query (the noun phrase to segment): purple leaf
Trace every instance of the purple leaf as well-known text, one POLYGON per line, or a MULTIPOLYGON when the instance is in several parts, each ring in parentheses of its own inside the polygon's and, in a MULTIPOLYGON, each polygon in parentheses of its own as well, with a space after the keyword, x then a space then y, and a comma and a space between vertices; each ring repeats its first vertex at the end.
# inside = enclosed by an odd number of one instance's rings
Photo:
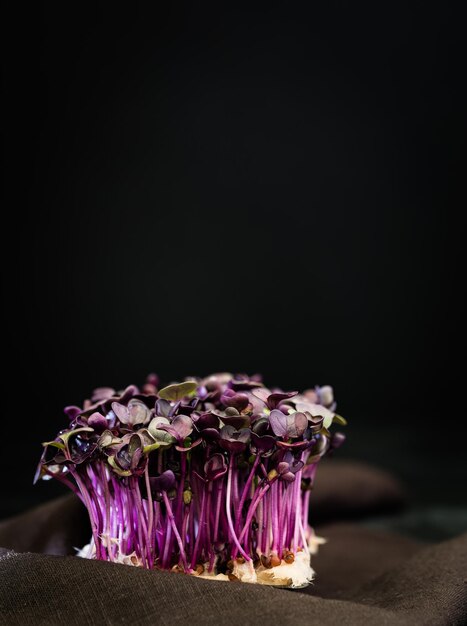
POLYGON ((275 392, 270 395, 267 400, 267 405, 271 410, 277 408, 283 401, 291 398, 299 394, 296 390, 291 392, 275 392))
POLYGON ((249 429, 245 428, 237 430, 232 426, 227 425, 221 428, 220 433, 219 445, 224 449, 234 453, 238 453, 244 450, 249 441, 251 432, 249 429))
POLYGON ((288 438, 288 424, 287 417, 281 411, 277 410, 273 410, 269 416, 269 422, 272 429, 275 435, 279 437, 288 438))
POLYGON ((131 399, 128 404, 128 407, 118 402, 112 402, 112 409, 121 423, 131 426, 138 424, 146 425, 150 419, 151 413, 147 406, 141 401, 137 399, 131 399))
POLYGON ((93 414, 89 416, 87 422, 88 426, 93 427, 96 432, 101 433, 106 429, 108 425, 107 420, 102 414, 98 412, 94 412, 93 414))
POLYGON ((211 412, 209 411, 203 413, 199 415, 195 414, 192 415, 192 419, 194 423, 197 430, 201 431, 207 428, 217 428, 219 425, 219 417, 211 412))
POLYGON ((159 399, 156 401, 155 408, 155 414, 158 416, 167 417, 165 418, 169 417, 171 409, 171 405, 169 401, 163 399, 159 399))
POLYGON ((83 411, 79 407, 72 405, 70 406, 65 407, 64 412, 69 418, 71 422, 73 420, 83 411))
MULTIPOLYGON (((155 426, 161 430, 164 430, 174 437, 179 442, 183 442, 184 439, 190 435, 193 430, 193 423, 190 417, 183 415, 177 415, 173 420, 170 425, 163 423, 159 424, 156 422, 155 426)), ((156 417, 153 421, 156 421, 156 417)))
POLYGON ((219 478, 227 472, 227 466, 223 455, 219 453, 215 453, 204 465, 204 470, 206 477, 208 481, 213 481, 219 478))
POLYGON ((221 396, 220 400, 225 407, 232 407, 236 409, 240 412, 247 408, 249 403, 249 399, 247 395, 243 393, 236 392, 232 389, 226 389, 224 393, 221 396))
POLYGON ((263 454, 272 450, 276 443, 276 439, 272 436, 268 435, 260 436, 252 431, 251 436, 251 440, 254 447, 257 451, 263 454))
POLYGON ((252 394, 266 405, 268 399, 271 394, 271 392, 268 388, 260 387, 262 388, 257 388, 252 390, 252 394))
POLYGON ((176 479, 174 473, 170 470, 166 470, 160 475, 156 477, 150 477, 151 490, 156 493, 169 491, 175 488, 176 484, 176 479))
POLYGON ((113 388, 107 387, 100 387, 93 390, 91 398, 91 402, 96 403, 101 402, 115 396, 116 392, 113 388))
POLYGON ((286 415, 276 408, 270 414, 269 419, 270 425, 275 435, 284 439, 301 437, 307 428, 308 422, 307 417, 305 414, 298 412, 286 415))

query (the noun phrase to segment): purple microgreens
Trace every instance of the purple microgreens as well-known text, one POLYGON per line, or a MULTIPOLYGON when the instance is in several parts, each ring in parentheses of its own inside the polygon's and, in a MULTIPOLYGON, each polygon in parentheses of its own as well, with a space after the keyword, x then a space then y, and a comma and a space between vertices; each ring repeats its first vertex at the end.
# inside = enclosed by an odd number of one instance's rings
POLYGON ((309 439, 305 439, 297 441, 291 441, 277 440, 276 443, 277 447, 283 449, 294 450, 295 452, 302 451, 310 447, 311 444, 309 439))
POLYGON ((295 461, 291 462, 283 461, 278 464, 276 470, 279 475, 279 479, 288 482, 295 482, 295 474, 300 470, 301 470, 304 464, 302 461, 295 461))
MULTIPOLYGON (((65 463, 66 459, 63 453, 64 445, 62 442, 52 441, 43 443, 44 449, 41 455, 33 480, 33 484, 36 484, 40 479, 47 480, 53 477, 57 478, 59 474, 65 473, 67 470, 65 463)), ((71 483, 67 485, 76 493, 76 488, 71 483)))
POLYGON ((251 429, 252 431, 261 436, 266 435, 274 435, 270 425, 269 416, 267 417, 258 417, 252 422, 251 429))
POLYGON ((199 399, 204 402, 208 397, 210 392, 207 389, 204 385, 198 387, 196 392, 199 399))
POLYGON ((191 416, 192 414, 196 409, 199 403, 199 398, 195 397, 187 403, 185 404, 181 403, 180 406, 179 411, 184 414, 187 415, 191 416))
POLYGON ((143 386, 142 390, 144 394, 149 395, 155 395, 159 386, 159 378, 157 374, 151 372, 146 378, 145 384, 143 386))
POLYGON ((154 413, 158 416, 167 418, 171 416, 172 405, 168 400, 158 399, 155 404, 154 413))
POLYGON ((220 388, 221 386, 225 386, 233 379, 233 375, 228 372, 218 372, 208 376, 201 380, 201 384, 206 386, 210 391, 214 388, 220 388))
POLYGON ((332 434, 330 441, 330 450, 335 450, 342 446, 345 441, 346 437, 347 436, 343 433, 339 432, 336 432, 332 434))
POLYGON ((122 476, 136 475, 141 474, 144 470, 145 458, 143 455, 143 443, 141 437, 135 433, 131 435, 125 435, 115 455, 109 457, 108 461, 116 473, 122 476))
POLYGON ((251 377, 243 374, 237 374, 228 383, 231 388, 236 391, 242 391, 256 388, 257 387, 261 387, 262 385, 261 381, 255 376, 251 377))
POLYGON ((72 421, 81 414, 82 410, 82 409, 76 406, 72 405, 65 407, 64 412, 68 417, 69 418, 71 422, 72 421))
POLYGON ((314 436, 313 441, 314 443, 310 455, 307 460, 307 464, 312 463, 318 462, 323 455, 329 450, 329 438, 319 433, 314 436))
POLYGON ((269 410, 273 410, 280 407, 281 404, 297 395, 298 393, 297 391, 287 392, 278 391, 272 392, 265 388, 261 388, 252 390, 252 394, 266 405, 269 410))
POLYGON ((203 440, 209 444, 215 444, 219 442, 221 437, 220 432, 218 428, 208 427, 201 430, 200 434, 203 440))
POLYGON ((108 425, 107 420, 105 416, 98 412, 94 412, 88 417, 87 422, 88 426, 94 429, 95 432, 100 433, 107 429, 108 425))
POLYGON ((308 421, 308 426, 310 430, 313 434, 321 431, 324 427, 324 417, 319 415, 313 416, 307 411, 304 412, 307 417, 308 421))
POLYGON ((151 490, 154 495, 159 494, 163 492, 172 491, 176 486, 176 479, 173 471, 170 470, 166 470, 158 476, 151 477, 150 480, 151 490))
POLYGON ((97 441, 98 447, 102 450, 107 449, 111 452, 115 453, 116 449, 115 447, 122 443, 122 439, 120 437, 116 437, 111 430, 107 429, 102 433, 97 441), (110 448, 113 446, 112 450, 110 448))
POLYGON ((319 402, 319 398, 315 388, 313 389, 308 389, 302 392, 296 399, 301 398, 302 401, 305 401, 310 402, 314 404, 318 404, 319 402))
POLYGON ((253 453, 263 456, 268 456, 273 453, 276 445, 276 439, 273 435, 273 432, 270 427, 269 419, 265 417, 261 417, 254 421, 251 427, 252 434, 251 435, 251 443, 250 445, 253 453))
POLYGON ((204 465, 204 476, 202 476, 194 470, 194 474, 204 482, 208 483, 213 482, 219 479, 227 473, 228 468, 223 455, 219 453, 215 453, 213 456, 208 459, 204 465))
POLYGON ((270 435, 265 435, 261 436, 252 431, 251 436, 251 442, 250 446, 253 453, 258 454, 262 456, 267 456, 273 453, 276 443, 276 438, 270 435))
POLYGON ((127 404, 130 400, 132 398, 139 393, 139 390, 137 386, 133 385, 128 385, 123 391, 119 392, 119 394, 117 398, 118 401, 123 404, 127 404))
POLYGON ((57 437, 64 443, 66 449, 70 439, 79 433, 89 432, 94 432, 93 428, 87 427, 83 427, 65 431, 61 431, 57 437))
POLYGON ((131 399, 126 407, 118 402, 112 402, 112 409, 120 422, 121 423, 131 427, 138 425, 145 425, 149 423, 151 417, 151 413, 147 406, 140 400, 136 399, 131 399))
POLYGON ((237 409, 233 407, 229 407, 222 411, 212 411, 212 413, 218 417, 223 423, 225 425, 233 426, 235 429, 248 428, 250 425, 250 418, 246 415, 240 414, 237 409))
POLYGON ((156 403, 157 399, 157 395, 151 394, 138 393, 133 396, 132 400, 138 400, 144 404, 148 409, 153 410, 154 410, 156 403))
POLYGON ((286 415, 281 411, 275 408, 269 415, 269 420, 271 428, 276 436, 280 437, 286 440, 292 438, 298 438, 303 435, 308 425, 308 420, 305 414, 297 411, 286 415))
POLYGON ((222 393, 222 390, 232 377, 230 374, 216 374, 200 381, 200 383, 196 393, 197 393, 198 398, 204 402, 217 404, 222 393))
POLYGON ((176 402, 172 403, 171 406, 168 417, 171 418, 178 414, 182 404, 181 400, 176 402))
POLYGON ((65 450, 65 444, 58 439, 53 441, 43 442, 42 445, 44 447, 35 474, 33 481, 35 485, 39 479, 49 479, 49 466, 57 463, 57 458, 63 462, 67 459, 62 452, 65 450))
POLYGON ((247 408, 249 404, 249 400, 248 395, 240 392, 237 392, 232 389, 228 388, 224 392, 221 396, 220 401, 226 408, 230 407, 235 409, 239 412, 241 412, 247 408))
POLYGON ((113 388, 107 387, 101 387, 94 389, 91 398, 91 402, 94 404, 107 400, 116 396, 116 392, 113 388))
POLYGON ((204 466, 205 473, 207 481, 214 481, 218 479, 224 475, 227 471, 227 467, 224 456, 221 454, 217 453, 208 459, 204 466))
POLYGON ((219 417, 211 412, 212 411, 208 411, 200 414, 196 413, 192 413, 191 417, 196 429, 200 432, 207 428, 219 428, 219 417))
POLYGON ((89 416, 93 412, 97 410, 106 415, 111 409, 113 402, 119 402, 120 404, 127 405, 130 400, 139 393, 139 389, 134 385, 130 385, 123 390, 108 398, 103 399, 94 403, 90 400, 86 400, 83 404, 83 408, 81 415, 89 416))
POLYGON ((76 465, 89 461, 90 457, 92 457, 98 448, 96 440, 89 439, 84 435, 78 434, 68 439, 68 449, 70 457, 70 461, 76 465))
POLYGON ((200 438, 193 441, 189 437, 184 440, 182 445, 178 444, 179 445, 175 445, 175 449, 180 452, 185 453, 189 452, 202 443, 202 439, 200 438))
MULTIPOLYGON (((158 418, 154 418, 153 422, 155 422, 155 428, 159 430, 164 430, 172 436, 180 444, 193 432, 193 423, 190 417, 185 415, 177 415, 168 425, 165 420, 164 422, 158 418)), ((151 429, 150 431, 152 435, 151 429)))
POLYGON ((328 430, 333 421, 335 414, 331 411, 322 405, 313 403, 306 400, 299 396, 299 397, 294 399, 294 405, 297 411, 303 412, 308 414, 313 417, 323 417, 323 427, 328 430))
POLYGON ((95 390, 81 408, 70 406, 65 411, 71 423, 51 441, 45 442, 35 479, 56 479, 78 495, 88 511, 92 535, 92 558, 194 574, 213 575, 227 571, 228 577, 255 580, 260 562, 266 568, 292 562, 300 552, 307 558, 309 530, 307 523, 308 502, 320 459, 327 453, 332 453, 343 443, 344 435, 330 431, 335 424, 345 425, 345 420, 335 413, 335 404, 331 387, 318 387, 300 394, 265 388, 260 377, 219 373, 205 378, 194 378, 159 389, 159 377, 151 374, 140 388, 131 385, 119 393, 108 387, 95 390))
POLYGON ((244 451, 250 439, 251 430, 244 428, 238 430, 229 425, 225 425, 220 430, 220 435, 219 444, 221 448, 232 453, 238 453, 244 451))
POLYGON ((324 406, 332 411, 335 411, 336 405, 334 398, 334 392, 332 386, 326 385, 321 387, 317 386, 315 389, 317 395, 317 399, 318 403, 324 406))
POLYGON ((158 374, 157 374, 153 372, 149 374, 148 374, 146 378, 145 384, 149 384, 157 388, 159 387, 159 384, 160 380, 158 374))

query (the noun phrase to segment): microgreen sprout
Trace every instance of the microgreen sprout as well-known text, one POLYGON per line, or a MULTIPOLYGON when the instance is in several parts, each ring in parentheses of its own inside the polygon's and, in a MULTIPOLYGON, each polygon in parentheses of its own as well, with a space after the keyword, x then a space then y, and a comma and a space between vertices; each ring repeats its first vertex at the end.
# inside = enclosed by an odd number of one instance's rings
POLYGON ((92 535, 91 543, 80 554, 89 558, 182 572, 202 577, 294 587, 308 585, 313 575, 309 559, 318 540, 308 524, 308 506, 317 466, 322 457, 341 446, 346 436, 330 431, 333 423, 345 425, 345 420, 336 414, 332 388, 328 386, 297 393, 265 388, 260 377, 222 373, 203 378, 193 378, 161 388, 156 374, 150 375, 140 389, 132 385, 119 393, 107 386, 96 389, 82 407, 68 406, 64 411, 71 423, 52 440, 45 443, 35 480, 55 478, 76 493, 88 511, 92 535))

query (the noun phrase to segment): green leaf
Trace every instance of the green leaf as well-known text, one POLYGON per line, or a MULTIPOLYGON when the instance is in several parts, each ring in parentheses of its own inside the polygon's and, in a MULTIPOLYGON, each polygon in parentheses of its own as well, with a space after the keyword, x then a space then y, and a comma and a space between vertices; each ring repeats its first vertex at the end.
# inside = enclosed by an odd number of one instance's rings
POLYGON ((173 384, 166 387, 162 389, 158 392, 159 397, 166 400, 171 401, 177 402, 188 396, 192 396, 197 389, 198 385, 195 381, 188 381, 177 384, 173 384))
POLYGON ((63 434, 59 435, 59 437, 64 443, 66 445, 70 436, 80 432, 94 432, 94 429, 89 427, 83 427, 68 432, 63 434))
POLYGON ((271 481, 277 477, 278 476, 278 472, 274 469, 273 469, 271 470, 270 470, 267 476, 268 480, 271 481))
POLYGON ((102 448, 103 448, 116 444, 121 443, 122 440, 119 438, 114 436, 112 432, 109 430, 105 430, 100 436, 98 441, 98 445, 102 448))
POLYGON ((150 444, 143 447, 143 453, 146 454, 158 449, 159 448, 161 444, 159 443, 153 443, 155 444, 150 444))
POLYGON ((170 421, 166 418, 160 417, 155 417, 150 423, 148 427, 148 431, 150 435, 153 439, 161 444, 165 445, 169 445, 175 442, 174 437, 164 430, 157 428, 157 425, 162 424, 170 425, 170 421))
POLYGON ((116 463, 115 458, 114 456, 110 456, 109 458, 108 456, 108 462, 116 474, 123 477, 131 476, 132 472, 128 470, 122 470, 116 463))
POLYGON ((47 441, 49 442, 44 442, 41 444, 45 447, 48 446, 52 446, 61 449, 65 449, 65 445, 63 443, 55 441, 47 441))
POLYGON ((347 422, 344 417, 341 416, 337 414, 335 414, 333 419, 333 423, 336 423, 340 425, 345 426, 347 425, 347 422))

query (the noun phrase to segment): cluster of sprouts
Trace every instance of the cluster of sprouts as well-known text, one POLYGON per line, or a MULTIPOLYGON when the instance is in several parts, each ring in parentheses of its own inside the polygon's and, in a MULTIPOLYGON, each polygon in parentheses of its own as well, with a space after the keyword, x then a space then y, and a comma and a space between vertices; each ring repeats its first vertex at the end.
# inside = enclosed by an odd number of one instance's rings
POLYGON ((221 373, 160 388, 157 375, 150 375, 141 389, 131 385, 119 393, 110 388, 98 388, 82 407, 70 406, 64 409, 71 423, 52 441, 46 441, 35 479, 55 478, 74 491, 87 508, 92 530, 92 541, 80 552, 80 556, 144 567, 178 571, 205 577, 288 586, 303 586, 311 580, 310 556, 314 535, 308 524, 309 497, 318 463, 325 454, 342 444, 345 435, 329 432, 333 423, 346 424, 336 412, 332 389, 327 386, 306 391, 302 394, 266 388, 259 377, 221 373))

